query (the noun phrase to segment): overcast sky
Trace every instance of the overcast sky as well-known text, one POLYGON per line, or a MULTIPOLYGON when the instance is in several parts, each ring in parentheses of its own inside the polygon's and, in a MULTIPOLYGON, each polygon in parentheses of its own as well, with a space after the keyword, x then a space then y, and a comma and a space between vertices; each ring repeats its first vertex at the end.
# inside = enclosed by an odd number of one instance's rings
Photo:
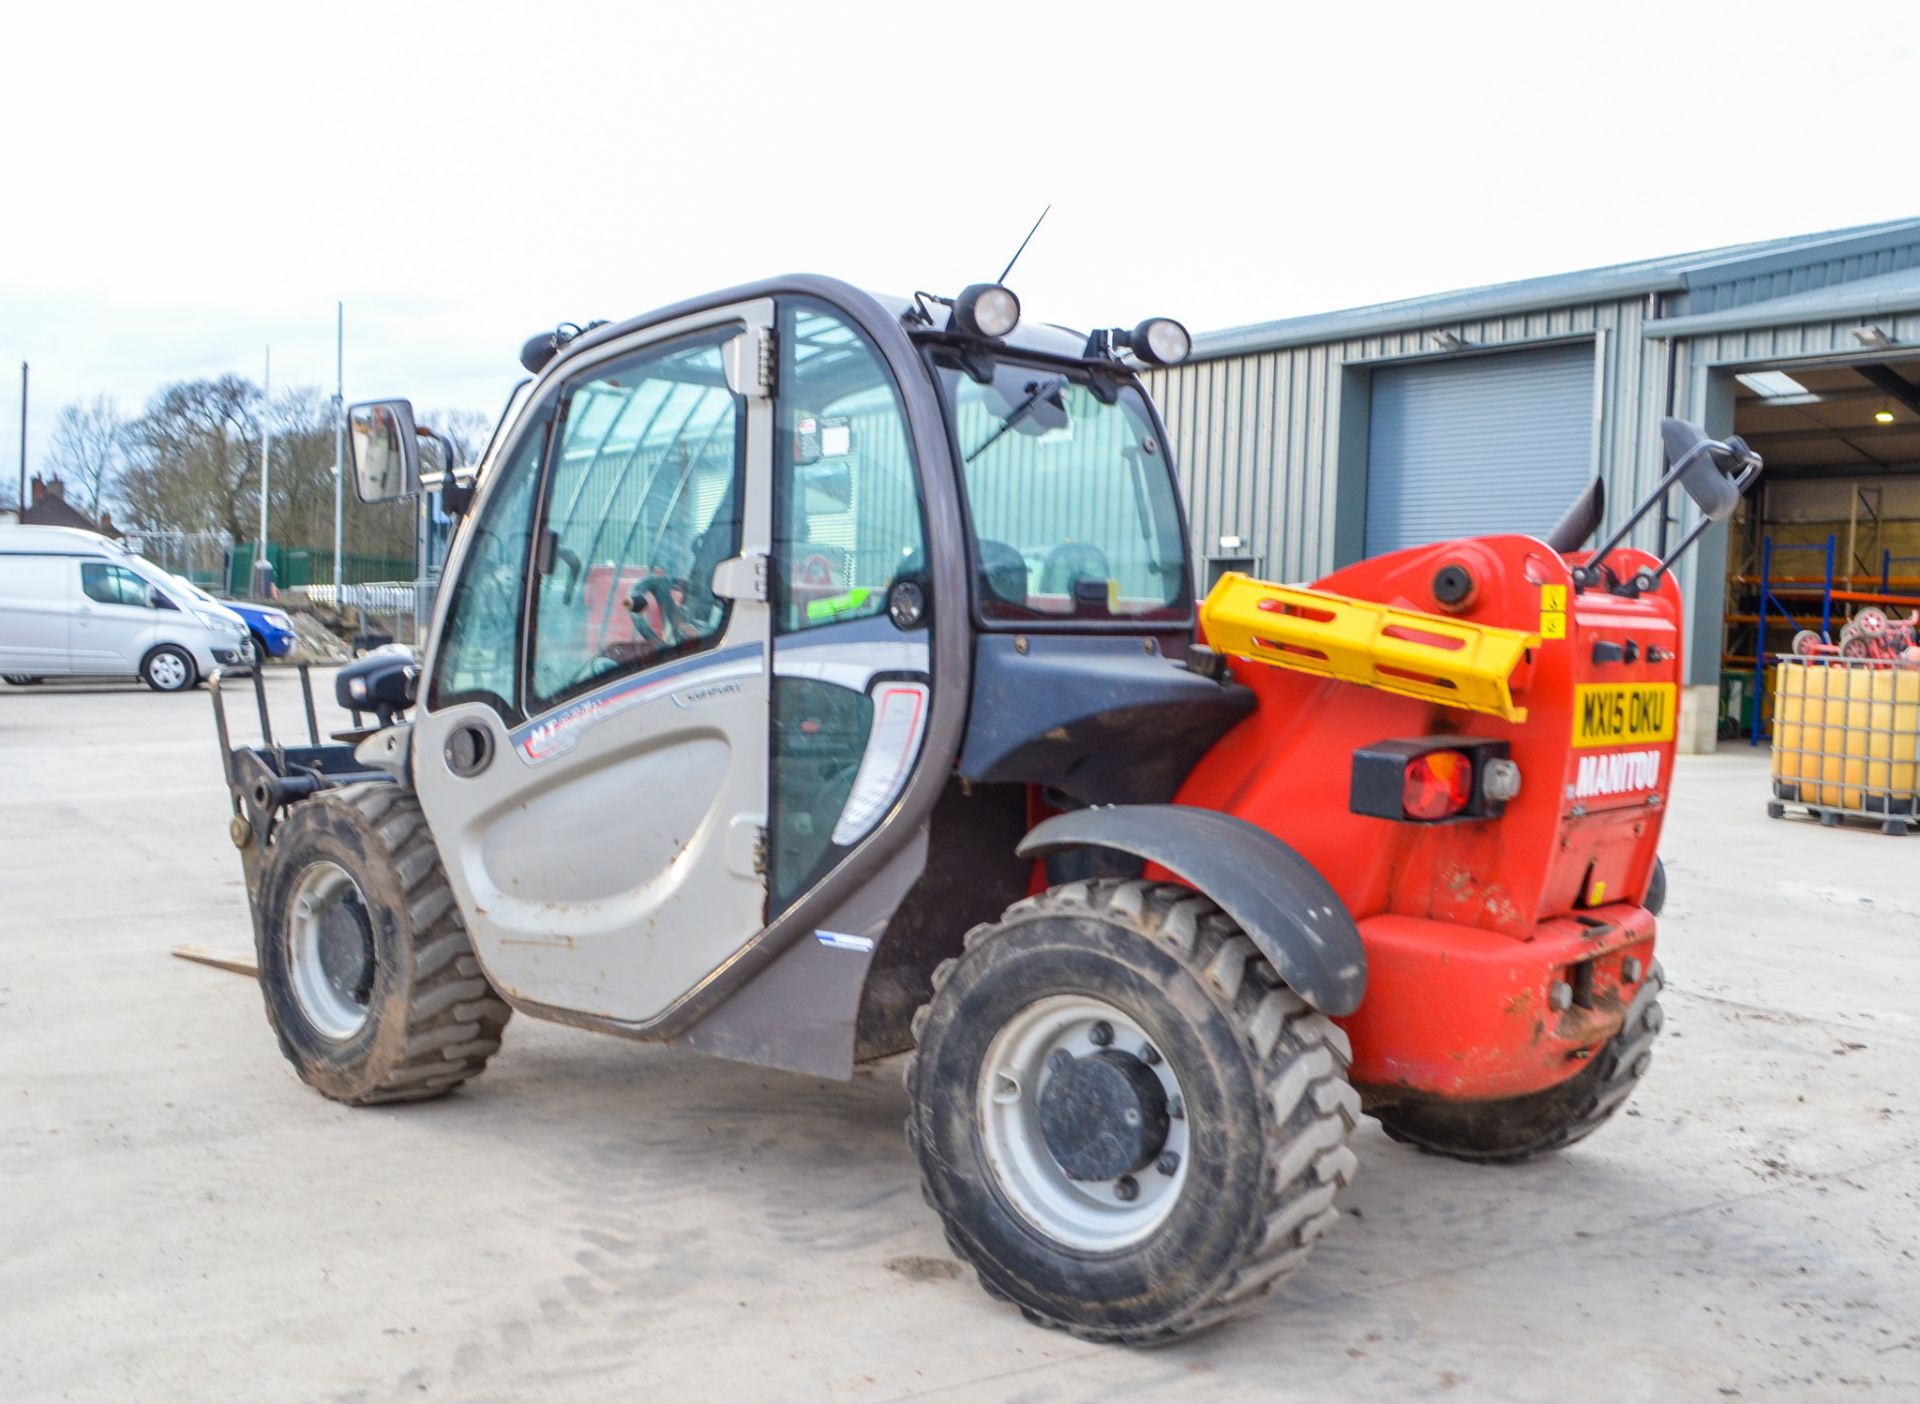
POLYGON ((275 384, 332 384, 334 300, 347 303, 347 393, 496 411, 516 375, 520 340, 563 319, 620 318, 710 288, 784 271, 823 271, 886 290, 947 289, 995 275, 1041 207, 1054 211, 1011 279, 1029 314, 1083 326, 1173 314, 1196 330, 1920 213, 1904 150, 1913 132, 1920 8, 1845 9, 1807 3, 1241 4, 671 4, 89 4, 66 0, 9 9, 0 96, 0 479, 17 475, 18 362, 32 361, 31 470, 61 404, 106 392, 132 411, 166 381, 236 371, 258 379, 263 346, 273 344, 275 384))

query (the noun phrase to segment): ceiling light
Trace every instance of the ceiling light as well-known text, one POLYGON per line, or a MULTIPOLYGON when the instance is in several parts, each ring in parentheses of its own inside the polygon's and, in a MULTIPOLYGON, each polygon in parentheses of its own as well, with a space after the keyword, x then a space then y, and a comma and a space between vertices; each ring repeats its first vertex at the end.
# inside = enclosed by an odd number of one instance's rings
POLYGON ((1890 424, 1894 422, 1895 416, 1889 408, 1883 408, 1875 413, 1874 420, 1880 424, 1890 424))
POLYGON ((1786 373, 1778 371, 1760 371, 1735 375, 1737 380, 1762 398, 1773 399, 1795 396, 1805 396, 1812 393, 1805 386, 1786 373))

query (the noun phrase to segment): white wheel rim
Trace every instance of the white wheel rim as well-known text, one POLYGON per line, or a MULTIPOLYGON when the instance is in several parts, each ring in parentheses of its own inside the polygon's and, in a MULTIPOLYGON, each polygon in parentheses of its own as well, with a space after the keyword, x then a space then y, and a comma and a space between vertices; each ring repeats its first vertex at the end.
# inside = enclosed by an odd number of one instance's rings
POLYGON ((348 872, 329 860, 311 864, 300 876, 290 902, 287 933, 288 963, 292 991, 303 1015, 322 1036, 337 1042, 350 1038, 367 1023, 370 1008, 360 987, 371 980, 371 950, 365 952, 366 966, 357 966, 350 945, 350 932, 341 925, 357 920, 345 906, 354 903, 365 914, 365 900, 348 872))
POLYGON ((183 686, 186 680, 186 667, 176 655, 163 652, 150 661, 148 670, 150 678, 156 686, 164 690, 176 690, 183 686))
POLYGON ((1081 1058, 1108 1047, 1140 1056, 1154 1047, 1138 1022, 1115 1006, 1090 996, 1064 995, 1045 998, 1018 1012, 1001 1028, 988 1049, 977 1090, 978 1127, 986 1159, 1005 1198, 1031 1226, 1054 1241, 1087 1252, 1116 1252, 1144 1240, 1163 1224, 1179 1200, 1188 1173, 1190 1132, 1179 1082, 1166 1058, 1144 1059, 1161 1084, 1173 1114, 1159 1160, 1131 1176, 1104 1183, 1070 1179, 1046 1145, 1039 1125, 1039 1097, 1051 1075, 1047 1062, 1060 1050, 1081 1058), (1103 1024, 1113 1032, 1109 1044, 1095 1041, 1096 1027, 1103 1024), (1121 1180, 1131 1180, 1136 1192, 1130 1200, 1122 1195, 1121 1180), (1158 1167, 1170 1156, 1176 1158, 1172 1174, 1158 1167))

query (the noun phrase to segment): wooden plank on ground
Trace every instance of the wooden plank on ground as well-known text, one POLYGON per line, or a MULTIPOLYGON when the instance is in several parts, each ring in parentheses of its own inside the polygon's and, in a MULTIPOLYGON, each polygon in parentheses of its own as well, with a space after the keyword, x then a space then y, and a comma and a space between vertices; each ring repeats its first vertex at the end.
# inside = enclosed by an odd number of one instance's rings
POLYGON ((254 956, 250 953, 221 953, 194 946, 177 946, 172 948, 170 953, 178 958, 257 978, 258 970, 254 956))

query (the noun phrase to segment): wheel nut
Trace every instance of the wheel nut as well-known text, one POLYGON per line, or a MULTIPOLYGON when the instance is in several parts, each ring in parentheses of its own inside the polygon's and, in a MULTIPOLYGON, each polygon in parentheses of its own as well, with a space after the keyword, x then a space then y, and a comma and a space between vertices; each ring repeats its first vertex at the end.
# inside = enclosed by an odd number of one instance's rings
POLYGON ((1642 964, 1638 959, 1629 957, 1622 962, 1622 982, 1628 984, 1638 984, 1642 975, 1642 964))
POLYGON ((1139 1187, 1137 1182, 1131 1175, 1120 1177, 1114 1184, 1114 1191, 1117 1198, 1124 1202, 1131 1202, 1137 1198, 1139 1193, 1139 1187))
POLYGON ((1161 1175, 1170 1177, 1177 1172, 1180 1162, 1180 1158, 1177 1152, 1166 1151, 1157 1159, 1155 1168, 1161 1175))
POLYGON ((1563 981, 1556 981, 1551 986, 1549 992, 1549 1003, 1551 1008, 1558 1012, 1565 1012, 1571 1007, 1573 996, 1572 985, 1563 981))
POLYGON ((1099 1021, 1093 1025, 1088 1034, 1089 1040, 1097 1047, 1107 1047, 1113 1042, 1114 1032, 1110 1024, 1105 1021, 1099 1021))

